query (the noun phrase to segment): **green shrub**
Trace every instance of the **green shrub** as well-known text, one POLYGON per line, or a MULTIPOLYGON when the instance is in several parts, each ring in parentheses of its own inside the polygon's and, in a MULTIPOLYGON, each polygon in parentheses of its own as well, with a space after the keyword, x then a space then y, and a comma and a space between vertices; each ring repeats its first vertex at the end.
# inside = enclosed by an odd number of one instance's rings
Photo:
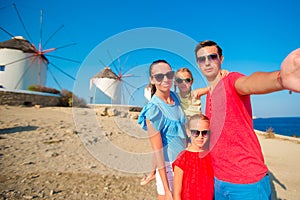
POLYGON ((60 91, 57 90, 53 88, 49 88, 44 86, 36 85, 32 85, 28 87, 28 90, 31 91, 41 92, 48 93, 56 94, 60 94, 60 91))
POLYGON ((68 107, 87 107, 87 104, 85 100, 81 98, 78 97, 71 92, 67 90, 62 90, 61 93, 61 98, 60 100, 61 106, 68 107))
POLYGON ((64 90, 59 91, 53 88, 49 88, 44 86, 36 85, 32 85, 28 87, 29 92, 30 91, 43 92, 45 93, 60 94, 60 106, 67 107, 87 107, 87 104, 85 100, 81 98, 78 97, 71 92, 67 90, 63 89, 64 90))

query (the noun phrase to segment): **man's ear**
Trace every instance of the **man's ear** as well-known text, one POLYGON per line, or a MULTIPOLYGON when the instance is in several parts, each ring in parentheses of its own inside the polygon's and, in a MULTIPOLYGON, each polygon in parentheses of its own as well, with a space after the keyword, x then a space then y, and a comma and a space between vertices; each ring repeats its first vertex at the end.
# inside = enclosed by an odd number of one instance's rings
POLYGON ((223 54, 220 59, 220 62, 222 65, 224 58, 223 54))

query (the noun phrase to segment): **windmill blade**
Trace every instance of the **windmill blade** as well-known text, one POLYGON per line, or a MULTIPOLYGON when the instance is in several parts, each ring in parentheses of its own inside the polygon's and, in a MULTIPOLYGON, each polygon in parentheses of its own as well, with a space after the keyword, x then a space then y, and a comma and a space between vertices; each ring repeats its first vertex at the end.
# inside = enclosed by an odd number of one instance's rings
POLYGON ((48 38, 43 46, 45 47, 48 43, 55 35, 55 34, 63 28, 64 28, 64 25, 61 25, 52 35, 48 38))
MULTIPOLYGON (((127 92, 128 93, 130 97, 132 97, 132 98, 135 102, 134 96, 133 98, 133 95, 132 96, 130 92, 128 88, 128 86, 127 88, 125 83, 124 86, 124 87, 127 92)), ((130 86, 133 86, 129 84, 127 84, 130 86)), ((132 87, 137 88, 135 86, 132 87)), ((124 94, 124 96, 125 96, 125 95, 124 94)), ((130 98, 129 99, 130 101, 130 98)), ((125 102, 125 101, 124 100, 124 102, 125 102)))
POLYGON ((0 28, 1 30, 6 33, 12 37, 13 37, 15 36, 3 28, 1 26, 0 28))
POLYGON ((120 61, 120 49, 118 49, 118 66, 120 67, 119 72, 119 76, 122 76, 122 67, 120 61))
POLYGON ((132 74, 127 74, 123 75, 123 78, 136 77, 141 77, 143 76, 139 76, 132 74))
POLYGON ((125 66, 129 58, 129 55, 127 55, 124 62, 123 66, 125 66))
POLYGON ((101 61, 103 60, 98 59, 98 61, 104 66, 102 67, 106 67, 106 65, 101 61))
MULTIPOLYGON (((131 96, 131 94, 128 87, 127 86, 127 85, 135 89, 137 89, 137 87, 132 85, 133 84, 128 84, 130 83, 124 80, 121 80, 126 84, 123 84, 123 85, 125 89, 129 95, 133 100, 134 102, 135 100, 133 96, 132 94, 131 96)), ((125 101, 125 94, 122 94, 123 100, 124 103, 125 101)))
POLYGON ((41 53, 42 49, 42 25, 43 20, 42 16, 43 18, 42 14, 42 10, 40 10, 40 37, 39 50, 41 53))
POLYGON ((31 43, 34 43, 31 41, 33 41, 31 37, 30 36, 29 32, 28 32, 22 19, 19 13, 15 3, 13 3, 13 6, 16 12, 21 23, 23 28, 31 43))
POLYGON ((49 71, 51 76, 60 89, 61 91, 62 89, 62 88, 60 84, 59 83, 50 69, 49 67, 48 70, 49 71))
MULTIPOLYGON (((128 60, 129 56, 130 55, 127 55, 124 62, 120 67, 121 67, 121 75, 123 71, 123 66, 125 66, 128 60)), ((125 76, 123 75, 122 75, 123 77, 125 76)))
POLYGON ((136 90, 137 87, 131 84, 128 83, 130 82, 123 80, 121 80, 133 88, 135 88, 136 90))
POLYGON ((52 63, 49 62, 50 66, 51 65, 64 74, 70 78, 74 80, 76 80, 76 79, 67 73, 62 70, 57 66, 52 63))
POLYGON ((19 62, 23 60, 25 60, 32 57, 35 57, 37 55, 32 55, 25 57, 11 62, 6 64, 3 64, 7 66, 8 65, 9 65, 19 62))
POLYGON ((59 49, 65 48, 68 47, 75 45, 77 45, 77 43, 73 43, 66 45, 55 48, 56 50, 59 49))
POLYGON ((62 57, 52 55, 48 55, 46 56, 60 59, 73 62, 75 63, 79 63, 79 64, 82 62, 74 60, 62 57))
POLYGON ((113 60, 109 51, 107 50, 108 55, 111 61, 114 68, 114 72, 118 72, 119 71, 115 64, 114 64, 113 60))

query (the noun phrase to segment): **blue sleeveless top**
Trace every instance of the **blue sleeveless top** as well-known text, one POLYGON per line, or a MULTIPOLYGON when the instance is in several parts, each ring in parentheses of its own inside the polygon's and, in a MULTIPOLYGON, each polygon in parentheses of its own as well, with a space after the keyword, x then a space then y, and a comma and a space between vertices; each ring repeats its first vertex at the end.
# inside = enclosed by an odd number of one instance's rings
POLYGON ((170 105, 161 100, 158 96, 154 95, 148 103, 148 104, 144 106, 138 118, 138 122, 144 130, 147 130, 146 118, 150 121, 154 129, 160 132, 162 140, 164 156, 165 161, 172 162, 174 161, 179 153, 186 148, 187 142, 187 136, 185 130, 186 116, 181 108, 179 99, 176 93, 171 91, 170 95, 174 101, 174 105, 170 105))

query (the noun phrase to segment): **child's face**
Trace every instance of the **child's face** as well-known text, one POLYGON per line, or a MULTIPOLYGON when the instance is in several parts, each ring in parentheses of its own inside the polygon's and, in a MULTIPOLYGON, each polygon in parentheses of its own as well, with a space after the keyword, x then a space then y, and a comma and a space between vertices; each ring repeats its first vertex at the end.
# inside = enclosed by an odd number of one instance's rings
POLYGON ((175 78, 175 83, 181 92, 189 92, 192 84, 193 82, 192 78, 190 74, 191 73, 185 72, 177 72, 175 78), (177 83, 177 79, 179 79, 178 81, 177 83))
POLYGON ((191 120, 189 124, 189 130, 191 137, 191 144, 196 147, 200 149, 203 149, 204 146, 208 140, 209 136, 209 123, 208 121, 200 120, 191 120))

